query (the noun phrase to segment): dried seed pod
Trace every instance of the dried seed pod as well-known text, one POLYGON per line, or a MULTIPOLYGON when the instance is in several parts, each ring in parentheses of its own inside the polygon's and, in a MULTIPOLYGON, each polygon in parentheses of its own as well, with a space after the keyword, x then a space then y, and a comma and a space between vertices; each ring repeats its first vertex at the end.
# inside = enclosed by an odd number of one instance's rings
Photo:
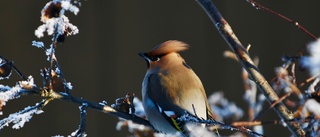
POLYGON ((4 59, 5 58, 0 58, 0 80, 6 78, 7 78, 11 75, 12 71, 13 62, 9 62, 4 59))

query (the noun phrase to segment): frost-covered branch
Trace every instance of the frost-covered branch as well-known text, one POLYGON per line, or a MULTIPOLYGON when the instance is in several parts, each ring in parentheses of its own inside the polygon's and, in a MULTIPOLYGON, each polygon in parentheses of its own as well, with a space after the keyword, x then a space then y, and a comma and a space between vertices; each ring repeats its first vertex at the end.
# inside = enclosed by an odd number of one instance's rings
POLYGON ((127 111, 119 107, 111 107, 104 102, 98 103, 86 100, 82 98, 73 96, 71 93, 72 87, 71 83, 66 80, 62 71, 55 53, 57 47, 63 43, 66 37, 72 35, 76 35, 79 31, 77 27, 71 23, 65 13, 67 10, 77 15, 79 8, 75 4, 82 4, 77 0, 52 0, 45 5, 41 12, 41 22, 44 23, 35 30, 35 35, 39 38, 43 37, 45 32, 50 36, 52 36, 52 42, 49 47, 46 47, 44 43, 40 41, 33 41, 32 45, 43 50, 47 57, 47 61, 51 64, 47 67, 41 69, 41 75, 43 78, 43 85, 40 87, 35 84, 31 75, 27 80, 23 75, 13 64, 13 62, 8 61, 2 57, 0 59, 0 79, 9 78, 14 69, 22 79, 17 85, 12 87, 8 86, 0 85, 0 105, 1 111, 4 105, 10 100, 19 98, 22 95, 37 95, 43 98, 42 102, 32 107, 28 107, 21 111, 10 115, 1 121, 1 128, 10 123, 15 123, 14 128, 18 128, 22 127, 24 123, 30 120, 33 114, 38 114, 43 107, 52 100, 60 100, 78 104, 80 106, 80 123, 79 128, 70 136, 86 136, 85 130, 86 124, 86 109, 89 108, 127 120, 131 120, 136 123, 144 125, 153 129, 148 121, 135 115, 135 111, 132 104, 130 104, 133 100, 134 96, 130 96, 130 99, 126 102, 120 103, 120 105, 129 106, 127 111))
POLYGON ((86 103, 84 104, 79 107, 80 111, 80 124, 78 129, 72 133, 71 134, 72 137, 86 137, 87 135, 85 131, 86 131, 86 114, 87 116, 86 108, 89 106, 86 103))
MULTIPOLYGON (((24 89, 15 87, 11 88, 7 86, 6 85, 4 89, 0 87, 0 90, 6 89, 9 92, 16 92, 17 95, 22 95, 20 94, 27 95, 31 94, 36 95, 38 95, 46 99, 55 100, 61 100, 70 102, 75 103, 81 105, 85 104, 86 107, 108 114, 121 118, 129 120, 131 120, 136 123, 144 125, 152 128, 152 127, 148 121, 132 113, 132 114, 129 113, 124 111, 118 110, 110 106, 103 102, 99 103, 92 102, 84 99, 82 98, 75 97, 70 94, 68 94, 61 92, 50 91, 36 87, 30 87, 30 89, 24 89), (24 94, 27 93, 29 94, 24 94)), ((26 111, 30 111, 30 109, 28 109, 18 113, 25 113, 26 111)), ((38 108, 42 105, 35 105, 38 107, 33 107, 33 109, 38 108)), ((9 98, 10 96, 12 94, 9 94, 9 98)), ((82 113, 80 114, 84 114, 86 113, 82 113)), ((6 98, 8 98, 7 95, 6 98)), ((84 111, 86 110, 81 110, 84 111)))
POLYGON ((44 99, 44 100, 39 103, 38 102, 35 106, 31 106, 24 108, 25 109, 16 113, 10 114, 8 117, 1 120, 0 121, 0 129, 4 128, 5 126, 9 126, 10 122, 11 123, 15 124, 11 127, 14 129, 18 129, 23 127, 25 123, 30 121, 30 120, 34 114, 39 114, 43 113, 42 109, 46 104, 48 100, 44 99))
POLYGON ((207 120, 201 119, 193 115, 189 114, 186 114, 178 118, 179 122, 180 121, 192 123, 198 124, 201 123, 206 124, 211 126, 213 126, 209 128, 212 130, 213 130, 217 128, 216 126, 217 126, 221 129, 227 129, 233 131, 237 131, 245 133, 249 133, 247 134, 252 135, 263 137, 265 135, 260 134, 242 126, 236 127, 233 126, 229 124, 225 124, 214 120, 207 120))
MULTIPOLYGON (((265 96, 266 98, 271 104, 280 99, 266 80, 259 70, 254 64, 247 51, 243 46, 231 28, 231 27, 223 17, 215 6, 211 1, 212 0, 196 0, 205 11, 216 27, 222 36, 236 55, 239 60, 248 73, 251 79, 256 83, 260 90, 265 96)), ((295 119, 294 118, 293 115, 282 102, 281 102, 276 105, 275 104, 274 110, 278 113, 279 117, 285 120, 289 130, 290 130, 293 135, 298 136, 305 136, 305 133, 297 121, 291 121, 295 119), (290 121, 292 122, 287 122, 290 121)))

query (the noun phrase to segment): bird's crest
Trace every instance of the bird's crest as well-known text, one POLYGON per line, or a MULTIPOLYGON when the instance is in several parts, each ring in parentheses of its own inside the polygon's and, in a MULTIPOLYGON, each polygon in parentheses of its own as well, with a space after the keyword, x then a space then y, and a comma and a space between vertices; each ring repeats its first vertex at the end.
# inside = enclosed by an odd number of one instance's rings
POLYGON ((178 52, 186 50, 189 48, 189 45, 181 41, 175 40, 170 40, 168 41, 167 41, 157 46, 148 52, 146 53, 150 56, 154 56, 167 54, 173 52, 178 52))

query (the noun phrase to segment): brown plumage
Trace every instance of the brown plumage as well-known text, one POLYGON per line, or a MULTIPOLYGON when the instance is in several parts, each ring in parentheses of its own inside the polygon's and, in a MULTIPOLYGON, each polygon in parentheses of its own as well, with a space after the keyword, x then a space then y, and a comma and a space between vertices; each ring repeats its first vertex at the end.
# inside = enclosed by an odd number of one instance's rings
POLYGON ((167 41, 155 47, 151 50, 147 52, 148 56, 154 56, 166 54, 173 52, 180 52, 188 49, 189 47, 190 46, 185 43, 180 41, 174 40, 171 40, 167 41))
POLYGON ((177 131, 183 131, 184 129, 183 125, 175 125, 174 117, 180 116, 186 113, 186 111, 191 114, 196 115, 200 118, 209 119, 213 119, 211 108, 208 103, 205 91, 200 79, 188 65, 178 52, 187 50, 189 46, 183 42, 175 40, 169 40, 157 46, 151 50, 145 53, 140 53, 139 55, 146 59, 148 64, 148 69, 144 79, 142 87, 143 105, 148 119, 155 128, 166 133, 173 133, 177 131))

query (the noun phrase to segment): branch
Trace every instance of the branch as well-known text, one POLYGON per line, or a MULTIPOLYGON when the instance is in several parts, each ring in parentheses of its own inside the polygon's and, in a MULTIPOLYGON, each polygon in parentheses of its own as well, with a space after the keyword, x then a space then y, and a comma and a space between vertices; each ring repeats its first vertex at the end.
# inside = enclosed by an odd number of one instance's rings
MULTIPOLYGON (((209 0, 197 0, 198 4, 203 8, 222 36, 236 55, 239 60, 244 68, 245 68, 252 80, 256 83, 260 90, 265 96, 269 102, 271 104, 272 104, 278 100, 279 100, 279 98, 272 88, 261 73, 260 73, 259 69, 255 66, 247 51, 243 46, 236 36, 231 28, 231 27, 223 17, 213 3, 209 0)), ((295 120, 293 115, 286 107, 281 101, 280 103, 276 104, 274 108, 274 110, 278 113, 279 117, 286 121, 287 126, 293 135, 298 136, 305 136, 305 133, 296 120, 295 120)))
POLYGON ((1 120, 0 121, 0 129, 1 129, 6 126, 7 126, 11 123, 15 124, 11 127, 14 129, 19 129, 23 127, 25 123, 30 121, 30 120, 34 114, 39 114, 43 113, 42 108, 51 100, 47 100, 45 99, 43 100, 35 105, 36 106, 29 106, 25 108, 24 109, 24 110, 11 114, 8 117, 1 120))
POLYGON ((213 120, 207 120, 201 119, 194 115, 188 113, 184 115, 183 115, 178 118, 179 121, 188 122, 198 123, 202 123, 208 125, 209 125, 209 130, 216 130, 218 126, 221 129, 228 129, 232 131, 236 131, 244 133, 249 133, 247 134, 260 137, 264 137, 265 136, 261 134, 253 131, 249 129, 244 127, 245 126, 240 126, 236 127, 232 125, 228 124, 226 124, 213 120))
POLYGON ((70 94, 65 94, 62 92, 57 93, 59 92, 50 91, 48 92, 44 91, 44 94, 41 95, 44 97, 58 99, 74 103, 81 105, 86 104, 88 108, 89 108, 114 116, 128 120, 130 120, 138 124, 141 124, 149 127, 152 129, 154 129, 152 125, 146 120, 134 114, 130 114, 130 113, 115 109, 112 107, 103 103, 97 103, 86 100, 81 98, 75 97, 70 94))
MULTIPOLYGON (((15 99, 16 98, 21 95, 38 95, 45 99, 45 102, 41 103, 35 108, 41 108, 48 103, 46 100, 50 101, 53 100, 61 100, 66 101, 77 104, 83 106, 85 103, 85 107, 86 107, 114 116, 128 120, 130 120, 138 124, 141 124, 151 128, 152 129, 154 129, 152 125, 146 120, 132 113, 125 112, 120 110, 118 110, 110 106, 105 103, 97 103, 86 100, 82 98, 72 96, 69 92, 69 94, 62 92, 56 92, 52 90, 47 91, 46 89, 40 88, 36 86, 32 86, 32 87, 23 88, 23 87, 19 88, 14 95, 15 99)), ((2 90, 9 91, 12 89, 6 85, 5 89, 0 89, 2 90)), ((0 120, 0 130, 2 125, 0 120)), ((22 111, 18 113, 21 114, 19 113, 24 113, 26 112, 22 111)), ((86 113, 81 113, 84 114, 86 113)))
POLYGON ((83 104, 83 105, 79 107, 80 111, 80 123, 79 127, 75 132, 71 133, 71 136, 74 137, 86 137, 87 135, 85 131, 86 129, 86 119, 87 111, 86 113, 87 104, 83 104))
POLYGON ((251 5, 257 9, 260 9, 268 12, 285 20, 291 23, 299 29, 303 31, 305 33, 312 38, 316 40, 318 38, 315 36, 305 28, 296 21, 293 20, 281 14, 266 7, 265 7, 258 3, 253 0, 247 0, 247 2, 251 3, 251 5))

